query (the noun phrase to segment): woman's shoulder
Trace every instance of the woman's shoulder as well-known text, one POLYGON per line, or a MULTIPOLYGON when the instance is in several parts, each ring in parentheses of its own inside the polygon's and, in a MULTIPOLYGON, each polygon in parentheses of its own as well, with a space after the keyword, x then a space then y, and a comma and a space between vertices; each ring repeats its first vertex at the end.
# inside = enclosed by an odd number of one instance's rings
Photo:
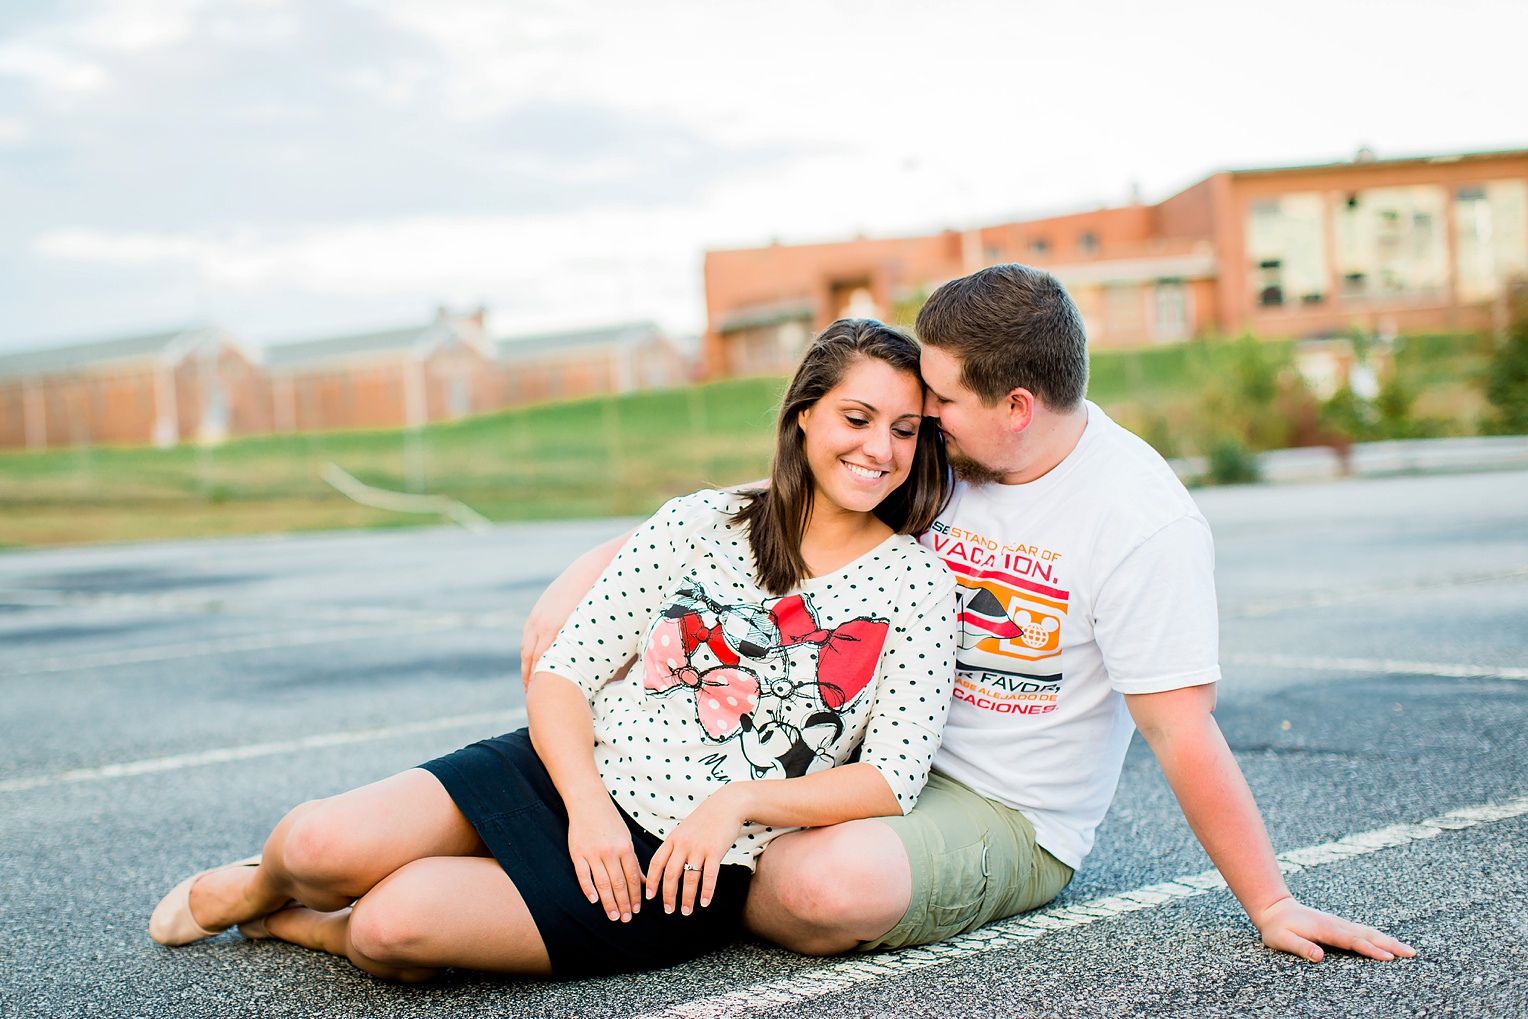
POLYGON ((747 500, 744 495, 736 491, 716 489, 704 489, 670 499, 659 512, 671 511, 677 514, 706 515, 724 514, 730 516, 743 506, 747 500))
POLYGON ((906 583, 933 588, 938 593, 955 589, 955 579, 941 558, 911 535, 895 534, 886 541, 876 559, 881 569, 889 573, 904 576, 906 583))
POLYGON ((691 529, 728 526, 733 516, 746 502, 745 497, 737 493, 723 490, 707 489, 671 498, 650 518, 651 522, 667 528, 691 529))

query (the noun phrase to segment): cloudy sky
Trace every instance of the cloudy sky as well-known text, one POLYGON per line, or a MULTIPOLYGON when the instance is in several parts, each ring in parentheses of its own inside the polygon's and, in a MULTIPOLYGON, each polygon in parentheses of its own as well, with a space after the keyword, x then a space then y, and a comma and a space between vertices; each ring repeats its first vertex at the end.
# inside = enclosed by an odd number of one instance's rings
POLYGON ((1522 82, 1528 6, 1520 2, 1298 1, 1285 4, 800 0, 6 0, 0 3, 0 351, 216 321, 257 344, 423 320, 437 304, 489 306, 499 333, 652 318, 679 332, 702 327, 701 260, 705 248, 893 234, 1122 203, 1134 186, 1154 201, 1220 168, 1344 160, 1362 143, 1386 155, 1528 147, 1528 90, 1522 82))

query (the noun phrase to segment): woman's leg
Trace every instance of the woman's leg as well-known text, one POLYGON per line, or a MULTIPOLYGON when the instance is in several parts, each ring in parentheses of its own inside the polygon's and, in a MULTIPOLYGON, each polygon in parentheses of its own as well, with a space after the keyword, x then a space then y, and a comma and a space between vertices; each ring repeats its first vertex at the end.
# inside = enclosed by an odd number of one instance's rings
POLYGON ((205 929, 218 929, 272 913, 292 899, 321 912, 343 909, 407 863, 429 857, 486 855, 486 849, 436 777, 425 770, 414 769, 358 789, 296 807, 279 822, 265 843, 260 866, 226 869, 205 876, 190 888, 192 918, 205 929))
POLYGON ((300 907, 275 913, 267 921, 267 930, 275 937, 349 958, 359 968, 378 977, 414 982, 430 978, 447 966, 539 976, 551 975, 550 959, 525 902, 502 868, 492 858, 436 857, 410 862, 384 878, 350 908, 324 913, 300 907))

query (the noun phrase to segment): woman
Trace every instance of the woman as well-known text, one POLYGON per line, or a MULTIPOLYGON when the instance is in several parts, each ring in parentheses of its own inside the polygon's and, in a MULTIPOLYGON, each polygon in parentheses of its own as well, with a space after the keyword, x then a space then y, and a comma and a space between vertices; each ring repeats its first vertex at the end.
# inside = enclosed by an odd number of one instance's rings
POLYGON ((248 937, 273 937, 346 956, 369 974, 406 981, 427 979, 448 966, 566 978, 671 965, 718 947, 736 935, 753 862, 771 838, 788 830, 910 810, 923 785, 947 710, 953 671, 953 578, 912 536, 930 524, 948 496, 948 471, 935 428, 923 425, 917 346, 903 334, 870 320, 843 320, 830 326, 809 348, 782 402, 769 487, 743 493, 708 491, 673 500, 631 536, 537 665, 526 693, 528 730, 488 740, 364 788, 297 807, 276 825, 260 857, 194 875, 167 894, 151 918, 151 934, 164 944, 183 944, 237 925, 248 937), (614 679, 632 657, 640 657, 640 674, 614 679))

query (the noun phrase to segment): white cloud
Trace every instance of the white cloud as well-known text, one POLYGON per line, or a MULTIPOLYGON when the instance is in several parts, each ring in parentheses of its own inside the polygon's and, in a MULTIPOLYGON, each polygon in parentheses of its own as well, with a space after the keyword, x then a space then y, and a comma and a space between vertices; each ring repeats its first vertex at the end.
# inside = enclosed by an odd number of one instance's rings
POLYGON ((27 141, 32 135, 32 128, 29 122, 17 117, 0 115, 0 145, 19 145, 27 141))
POLYGON ((157 49, 187 40, 193 33, 195 13, 206 5, 204 0, 134 0, 129 4, 114 4, 100 8, 90 17, 80 22, 68 33, 84 47, 97 50, 130 52, 157 49))
POLYGON ((1364 140, 1386 155, 1521 144, 1528 103, 1512 75, 1528 12, 1520 2, 1469 4, 1469 15, 1439 21, 1431 4, 1291 0, 1276 9, 1183 3, 1012 4, 1011 0, 949 0, 938 7, 909 0, 736 0, 721 5, 672 0, 153 0, 82 0, 58 21, 0 41, 0 73, 23 76, 57 95, 0 116, 0 146, 21 146, 64 125, 78 144, 67 153, 86 185, 12 236, 40 232, 31 251, 60 277, 84 264, 190 277, 272 309, 294 293, 292 318, 321 307, 385 307, 401 292, 431 303, 487 300, 503 321, 560 324, 644 314, 689 329, 702 317, 700 263, 704 248, 920 231, 1125 201, 1133 179, 1153 201, 1223 166, 1343 158, 1364 140), (1409 73, 1401 58, 1427 32, 1428 74, 1409 73), (556 207, 566 215, 509 215, 507 210, 556 207))
POLYGON ((101 64, 72 54, 42 41, 23 40, 0 45, 0 73, 27 79, 43 87, 69 93, 94 91, 106 85, 109 79, 108 71, 101 64))
POLYGON ((0 44, 0 72, 27 79, 44 88, 66 93, 97 91, 115 80, 111 63, 194 41, 200 34, 223 44, 270 44, 291 38, 298 24, 289 0, 133 0, 129 2, 97 2, 77 18, 46 23, 0 44))
POLYGON ((148 234, 114 234, 89 228, 65 227, 49 231, 36 239, 33 248, 37 254, 53 259, 138 265, 172 261, 188 261, 197 259, 204 250, 204 244, 191 238, 148 234))
POLYGON ((442 300, 458 304, 486 301, 496 307, 496 321, 505 326, 536 327, 606 319, 655 318, 678 330, 698 329, 701 322, 697 254, 703 223, 698 215, 593 208, 570 217, 425 217, 319 227, 284 233, 247 227, 221 235, 121 233, 78 227, 50 230, 34 241, 34 251, 52 260, 126 266, 191 265, 206 284, 239 292, 296 291, 339 298, 396 298, 400 293, 417 295, 421 307, 442 300))

